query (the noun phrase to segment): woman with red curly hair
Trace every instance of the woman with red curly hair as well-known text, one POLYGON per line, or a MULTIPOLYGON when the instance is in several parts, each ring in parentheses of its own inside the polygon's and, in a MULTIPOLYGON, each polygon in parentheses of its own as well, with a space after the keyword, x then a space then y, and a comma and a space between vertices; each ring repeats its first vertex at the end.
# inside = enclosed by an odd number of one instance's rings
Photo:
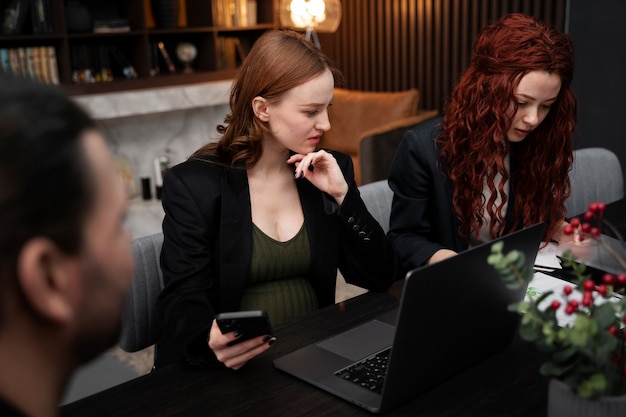
POLYGON ((566 213, 564 202, 571 192, 568 174, 573 160, 571 138, 576 122, 576 100, 570 87, 574 68, 573 47, 569 36, 532 17, 520 14, 511 14, 484 28, 474 42, 472 62, 460 79, 447 105, 443 117, 425 122, 405 133, 390 169, 389 184, 394 192, 389 237, 405 267, 409 269, 444 259, 470 247, 541 221, 547 224, 546 240, 563 241, 562 229, 566 213))

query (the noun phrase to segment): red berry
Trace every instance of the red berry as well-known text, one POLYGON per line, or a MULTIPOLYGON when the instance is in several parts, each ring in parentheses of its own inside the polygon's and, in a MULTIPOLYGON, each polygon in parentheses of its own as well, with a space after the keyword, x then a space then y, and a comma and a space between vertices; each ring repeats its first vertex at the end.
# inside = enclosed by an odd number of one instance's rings
POLYGON ((626 315, 624 315, 623 320, 623 321, 626 325, 626 315))
POLYGON ((626 285, 626 274, 622 273, 620 273, 616 275, 616 279, 618 284, 621 285, 626 285))
POLYGON ((565 295, 570 295, 572 293, 573 289, 571 286, 564 286, 563 291, 565 295))
POLYGON ((565 308, 565 313, 568 315, 570 315, 574 313, 576 309, 572 306, 571 305, 567 305, 565 308))
MULTIPOLYGON (((553 300, 550 307, 554 310, 557 310, 561 305, 561 303, 557 300, 553 300)), ((625 316, 624 320, 625 318, 625 322, 626 320, 626 316, 625 316)))
POLYGON ((612 325, 607 328, 608 332, 614 336, 617 335, 618 329, 618 327, 614 325, 612 325))
POLYGON ((586 233, 588 233, 590 231, 591 227, 589 223, 582 223, 581 226, 581 230, 586 233))
POLYGON ((572 235, 574 232, 574 227, 570 224, 568 224, 563 227, 563 233, 566 235, 572 235))
POLYGON ((577 227, 580 226, 581 223, 579 218, 577 217, 575 217, 571 219, 569 224, 573 227, 577 227))
POLYGON ((589 211, 595 213, 599 211, 598 208, 598 203, 594 202, 593 202, 589 204, 589 211))
POLYGON ((607 287, 604 285, 599 285, 596 290, 600 295, 605 296, 607 295, 608 291, 607 287))
POLYGON ((609 285, 613 285, 615 282, 615 276, 609 273, 605 273, 602 278, 602 280, 605 284, 609 285))
POLYGON ((595 287, 595 285, 593 281, 589 279, 588 279, 583 282, 583 287, 585 291, 593 291, 595 287))
POLYGON ((598 212, 604 212, 606 208, 606 204, 603 202, 597 202, 597 208, 598 212))
POLYGON ((570 306, 575 309, 577 309, 579 305, 579 304, 578 300, 574 299, 570 299, 568 302, 568 306, 570 306))
POLYGON ((593 298, 592 297, 592 293, 590 292, 585 292, 583 295, 582 301, 582 305, 586 307, 589 307, 592 303, 593 298))
POLYGON ((588 221, 593 219, 595 216, 593 212, 592 211, 588 211, 584 213, 583 218, 588 221))
POLYGON ((599 237, 601 234, 600 229, 596 227, 592 227, 590 230, 590 233, 595 237, 599 237))

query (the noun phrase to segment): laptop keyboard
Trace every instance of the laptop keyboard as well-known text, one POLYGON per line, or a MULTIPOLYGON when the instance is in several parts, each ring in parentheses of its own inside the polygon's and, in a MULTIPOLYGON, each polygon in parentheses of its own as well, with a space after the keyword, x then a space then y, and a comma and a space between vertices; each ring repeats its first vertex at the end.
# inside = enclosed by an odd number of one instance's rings
POLYGON ((379 394, 381 394, 384 380, 387 370, 387 365, 391 347, 386 349, 335 372, 335 375, 347 381, 349 381, 379 394))

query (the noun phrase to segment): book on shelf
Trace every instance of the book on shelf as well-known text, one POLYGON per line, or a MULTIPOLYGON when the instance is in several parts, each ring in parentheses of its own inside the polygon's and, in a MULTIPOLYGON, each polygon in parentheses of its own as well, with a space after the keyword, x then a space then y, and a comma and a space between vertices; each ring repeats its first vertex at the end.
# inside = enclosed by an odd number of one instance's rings
POLYGON ((43 83, 49 84, 51 83, 47 47, 43 46, 35 47, 36 62, 38 62, 39 66, 40 76, 43 83))
POLYGON ((221 69, 234 69, 238 67, 245 58, 247 54, 239 38, 226 36, 218 36, 218 60, 219 58, 218 67, 221 69))
POLYGON ((36 35, 53 33, 51 10, 51 0, 10 0, 8 1, 0 2, 0 6, 4 4, 4 8, 0 11, 2 14, 2 23, 1 30, 3 35, 19 35, 27 33, 31 33, 36 35))
POLYGON ((47 57, 49 79, 51 84, 59 84, 60 82, 59 77, 58 66, 55 47, 51 46, 47 46, 45 49, 47 57))
POLYGON ((28 15, 30 7, 30 0, 10 0, 2 12, 2 33, 5 35, 16 35, 24 33, 26 19, 28 15))
POLYGON ((232 27, 253 25, 257 23, 257 4, 256 0, 212 0, 212 7, 213 25, 220 27, 232 27))
POLYGON ((3 73, 8 74, 12 74, 11 68, 9 60, 9 49, 7 48, 0 48, 0 65, 2 68, 3 73))
POLYGON ((26 47, 25 50, 25 54, 27 70, 28 76, 32 79, 39 79, 37 73, 35 64, 34 53, 33 54, 34 48, 32 47, 26 47))
POLYGON ((19 47, 18 49, 17 47, 18 64, 20 71, 21 75, 24 76, 28 77, 30 75, 27 61, 26 56, 26 51, 24 47, 19 47))
POLYGON ((33 34, 47 34, 53 32, 52 24, 50 0, 30 0, 30 13, 31 17, 33 34))
POLYGON ((11 71, 11 73, 15 75, 20 76, 22 75, 22 71, 18 54, 18 52, 17 48, 10 48, 9 51, 9 59, 11 71))
POLYGON ((53 46, 30 46, 28 47, 6 48, 0 48, 0 66, 2 70, 0 72, 30 78, 46 84, 59 84, 58 68, 57 67, 55 50, 53 46))

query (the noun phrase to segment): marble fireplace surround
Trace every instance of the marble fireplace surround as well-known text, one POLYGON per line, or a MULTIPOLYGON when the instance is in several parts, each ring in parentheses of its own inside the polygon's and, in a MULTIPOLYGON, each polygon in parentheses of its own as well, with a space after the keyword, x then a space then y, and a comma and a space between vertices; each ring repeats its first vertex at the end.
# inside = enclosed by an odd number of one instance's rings
POLYGON ((170 167, 183 161, 195 150, 206 143, 217 139, 216 125, 222 123, 229 110, 228 102, 232 80, 225 80, 190 85, 80 96, 72 97, 97 120, 114 155, 119 161, 129 185, 130 201, 126 225, 133 238, 143 236, 161 231, 161 222, 164 215, 160 201, 156 199, 154 159, 165 154, 170 159, 170 167), (141 194, 141 177, 149 177, 152 191, 152 199, 143 201, 141 194))

